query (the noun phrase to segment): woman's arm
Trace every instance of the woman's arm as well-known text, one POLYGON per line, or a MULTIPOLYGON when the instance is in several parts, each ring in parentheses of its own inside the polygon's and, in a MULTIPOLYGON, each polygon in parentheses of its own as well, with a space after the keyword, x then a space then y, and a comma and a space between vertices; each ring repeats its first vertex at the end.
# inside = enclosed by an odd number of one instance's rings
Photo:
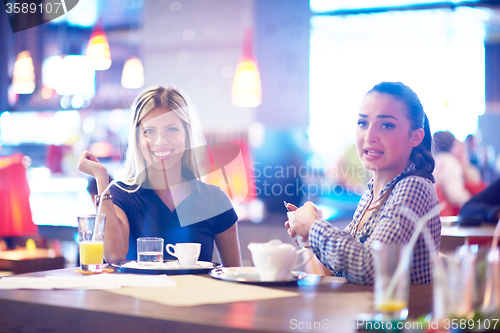
POLYGON ((221 233, 215 235, 215 240, 218 253, 220 261, 223 266, 230 267, 237 267, 241 266, 241 259, 240 248, 237 230, 237 225, 235 222, 230 228, 221 233))
MULTIPOLYGON (((328 222, 318 219, 312 224, 309 234, 310 247, 323 264, 331 270, 343 273, 349 282, 364 284, 373 283, 374 271, 372 260, 372 243, 376 240, 386 243, 407 243, 415 228, 414 221, 409 220, 405 215, 398 213, 398 207, 406 206, 421 216, 433 207, 438 202, 430 192, 434 190, 431 184, 425 184, 423 180, 408 179, 420 177, 409 177, 400 182, 393 192, 390 199, 386 202, 385 206, 376 216, 377 221, 373 221, 375 228, 363 243, 356 239, 349 233, 332 226, 328 222)), ((428 255, 424 252, 423 238, 420 237, 415 247, 414 255, 423 260, 421 266, 422 272, 417 272, 413 281, 417 283, 428 283, 430 278, 430 265, 428 255)), ((437 238, 440 234, 439 219, 436 215, 429 224, 432 235, 437 238)), ((294 230, 297 222, 297 210, 294 221, 294 230)), ((299 235, 304 236, 303 232, 297 229, 299 235)), ((435 239, 437 247, 440 240, 435 239)))
MULTIPOLYGON (((112 204, 111 200, 104 200, 107 201, 111 201, 107 205, 112 205, 114 208, 107 208, 106 211, 115 212, 108 215, 112 218, 108 218, 106 214, 106 220, 104 242, 104 257, 107 263, 121 260, 125 260, 128 252, 129 228, 128 219, 122 209, 117 206, 112 204)), ((102 212, 104 212, 105 208, 103 205, 102 212)))
MULTIPOLYGON (((104 239, 104 259, 108 262, 112 262, 125 259, 128 251, 129 226, 126 214, 119 208, 113 204, 112 200, 101 200, 101 213, 106 215, 106 219, 104 239)), ((85 151, 80 154, 79 162, 77 166, 78 170, 90 175, 96 179, 99 196, 102 195, 104 190, 109 186, 109 178, 107 170, 105 166, 99 163, 98 159, 88 151, 85 151)))

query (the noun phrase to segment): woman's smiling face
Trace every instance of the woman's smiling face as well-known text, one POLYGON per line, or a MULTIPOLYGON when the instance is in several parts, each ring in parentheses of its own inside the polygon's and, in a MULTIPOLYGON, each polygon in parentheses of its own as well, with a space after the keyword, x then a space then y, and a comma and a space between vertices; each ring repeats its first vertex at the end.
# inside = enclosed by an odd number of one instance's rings
POLYGON ((399 174, 408 166, 412 149, 420 144, 423 138, 423 129, 411 130, 410 120, 408 119, 406 106, 396 98, 384 93, 373 92, 366 95, 362 103, 358 117, 358 124, 356 134, 356 142, 359 156, 363 164, 367 169, 375 171, 379 177, 383 177, 385 181, 389 181, 399 174))
POLYGON ((186 141, 186 132, 182 121, 177 114, 163 107, 153 109, 141 120, 139 128, 140 129, 139 136, 140 150, 148 166, 152 165, 155 169, 162 170, 169 169, 177 163, 181 163, 182 157, 184 153, 186 141))

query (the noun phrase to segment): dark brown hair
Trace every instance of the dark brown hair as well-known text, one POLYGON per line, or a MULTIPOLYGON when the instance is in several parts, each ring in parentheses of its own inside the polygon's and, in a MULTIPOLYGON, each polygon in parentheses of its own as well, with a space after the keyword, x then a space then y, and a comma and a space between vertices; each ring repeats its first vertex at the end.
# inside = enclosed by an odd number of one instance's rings
POLYGON ((435 162, 432 153, 432 134, 431 136, 429 121, 423 109, 423 107, 417 95, 412 89, 400 82, 381 82, 373 87, 367 94, 374 92, 390 95, 400 101, 406 106, 407 111, 407 116, 410 121, 412 130, 423 128, 425 134, 423 140, 418 146, 413 148, 409 159, 415 164, 415 171, 411 174, 420 176, 429 179, 433 182, 435 182, 434 178, 432 174, 435 167, 435 162))
POLYGON ((433 140, 431 134, 429 121, 421 103, 417 95, 412 89, 400 82, 381 82, 373 87, 366 95, 375 92, 389 95, 400 101, 406 106, 407 112, 407 116, 410 121, 412 131, 423 127, 424 133, 424 137, 422 141, 418 146, 413 148, 410 157, 411 162, 415 164, 415 170, 406 174, 391 186, 378 201, 378 204, 372 214, 376 214, 387 200, 398 182, 407 177, 413 175, 423 177, 435 182, 434 176, 432 174, 435 167, 435 163, 432 152, 433 144, 433 140))

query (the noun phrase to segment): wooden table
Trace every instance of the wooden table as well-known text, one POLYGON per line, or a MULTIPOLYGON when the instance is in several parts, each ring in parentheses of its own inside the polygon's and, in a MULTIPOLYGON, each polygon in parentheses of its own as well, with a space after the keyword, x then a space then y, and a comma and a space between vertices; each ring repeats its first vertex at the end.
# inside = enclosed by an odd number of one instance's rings
POLYGON ((488 224, 484 224, 477 227, 461 227, 456 225, 452 226, 447 226, 443 225, 441 232, 441 252, 454 251, 457 247, 462 245, 470 241, 473 243, 478 240, 492 239, 495 227, 495 225, 488 224))
POLYGON ((15 274, 19 274, 33 272, 55 269, 64 268, 65 260, 62 255, 56 255, 53 250, 45 249, 36 249, 32 250, 20 249, 15 249, 17 250, 0 251, 0 270, 5 271, 11 271, 15 274))
MULTIPOLYGON (((356 327, 352 322, 358 314, 373 312, 373 286, 366 286, 335 282, 333 278, 310 275, 296 286, 278 287, 283 290, 299 291, 300 296, 287 298, 185 307, 173 307, 102 291, 80 290, 0 290, 0 330, 6 327, 8 332, 119 332, 279 332, 301 331, 309 324, 327 325, 322 331, 354 332, 356 327), (354 293, 364 292, 369 301, 361 304, 353 298, 354 293)), ((412 285, 410 289, 410 318, 416 318, 422 314, 430 313, 432 308, 432 285, 412 285)), ((75 268, 27 274, 27 276, 74 274, 75 268)), ((306 330, 310 332, 319 330, 306 330)))

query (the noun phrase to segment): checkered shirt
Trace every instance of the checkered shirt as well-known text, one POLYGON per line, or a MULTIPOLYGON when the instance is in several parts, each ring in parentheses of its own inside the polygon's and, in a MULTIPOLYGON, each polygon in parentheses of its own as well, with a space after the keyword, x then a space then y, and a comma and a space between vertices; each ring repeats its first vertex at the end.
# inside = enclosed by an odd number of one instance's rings
MULTIPOLYGON (((385 243, 404 244, 408 243, 415 229, 415 222, 409 219, 398 211, 398 207, 406 206, 412 210, 420 217, 432 209, 438 202, 436 192, 431 181, 420 176, 408 176, 397 183, 389 197, 376 214, 372 214, 358 232, 356 230, 364 211, 368 208, 373 196, 373 178, 368 184, 368 188, 362 197, 354 214, 353 219, 345 229, 341 230, 320 219, 313 223, 309 236, 310 247, 323 264, 331 270, 334 274, 345 277, 349 282, 361 284, 372 284, 374 279, 374 268, 372 260, 372 243, 377 240, 385 243)), ((428 250, 425 245, 424 238, 421 233, 413 250, 413 260, 411 268, 411 283, 427 284, 432 282, 432 265, 428 250)), ((436 215, 426 223, 434 242, 436 250, 439 250, 441 238, 441 226, 440 217, 436 215)), ((384 194, 392 184, 400 179, 407 173, 416 169, 411 163, 404 171, 385 186, 381 192, 380 197, 384 194)))

